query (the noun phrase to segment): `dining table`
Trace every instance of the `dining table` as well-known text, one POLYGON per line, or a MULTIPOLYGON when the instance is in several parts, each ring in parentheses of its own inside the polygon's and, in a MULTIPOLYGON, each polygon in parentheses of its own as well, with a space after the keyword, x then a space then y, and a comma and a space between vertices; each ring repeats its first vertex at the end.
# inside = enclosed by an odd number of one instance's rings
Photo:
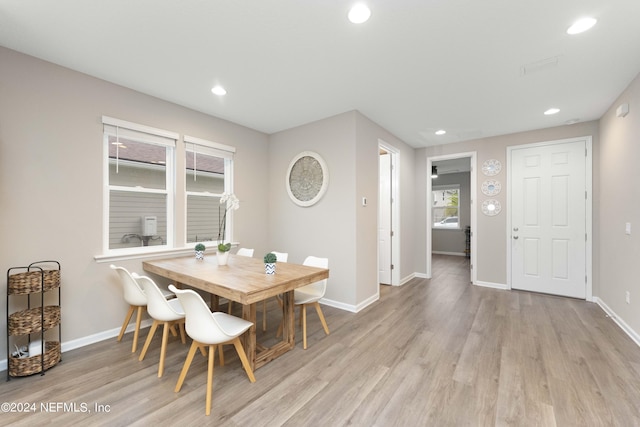
POLYGON ((220 297, 242 304, 242 317, 252 323, 251 327, 243 336, 243 346, 252 369, 257 369, 295 347, 294 289, 329 278, 329 269, 282 262, 276 264, 275 274, 266 274, 263 259, 230 254, 226 265, 218 265, 217 256, 206 256, 202 259, 197 259, 193 256, 185 256, 143 261, 144 271, 172 280, 178 288, 190 287, 210 294, 215 302, 220 297), (256 304, 269 298, 278 296, 281 300, 283 311, 283 329, 282 340, 269 347, 256 343, 256 304))

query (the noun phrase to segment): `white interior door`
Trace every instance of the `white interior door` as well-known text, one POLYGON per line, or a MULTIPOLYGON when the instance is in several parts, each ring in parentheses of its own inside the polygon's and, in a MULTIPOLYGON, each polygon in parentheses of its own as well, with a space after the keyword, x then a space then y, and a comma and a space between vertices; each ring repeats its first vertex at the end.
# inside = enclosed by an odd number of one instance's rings
POLYGON ((391 270, 392 258, 392 238, 391 234, 392 224, 391 190, 392 186, 391 161, 391 154, 387 153, 381 153, 379 157, 379 231, 379 283, 384 284, 392 284, 391 270))
POLYGON ((586 211, 587 207, 586 166, 586 140, 512 149, 510 161, 511 169, 511 280, 511 288, 586 299, 586 211))

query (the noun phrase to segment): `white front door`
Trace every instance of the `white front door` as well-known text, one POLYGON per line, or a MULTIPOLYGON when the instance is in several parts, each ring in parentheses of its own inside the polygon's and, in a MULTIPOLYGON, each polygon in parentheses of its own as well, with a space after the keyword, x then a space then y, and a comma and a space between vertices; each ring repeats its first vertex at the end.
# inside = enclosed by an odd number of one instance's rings
POLYGON ((510 151, 511 180, 510 184, 511 194, 511 288, 586 299, 586 238, 587 234, 586 225, 587 194, 586 179, 586 140, 569 141, 531 147, 515 148, 510 151))

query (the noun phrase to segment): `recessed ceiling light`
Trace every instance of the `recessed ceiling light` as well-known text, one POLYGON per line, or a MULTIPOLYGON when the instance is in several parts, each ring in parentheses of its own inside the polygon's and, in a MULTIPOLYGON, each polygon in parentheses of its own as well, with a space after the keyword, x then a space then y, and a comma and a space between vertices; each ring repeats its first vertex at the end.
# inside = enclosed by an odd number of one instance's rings
POLYGON ((590 29, 596 24, 597 20, 594 18, 586 17, 588 18, 583 18, 575 22, 572 26, 567 29, 567 33, 572 35, 581 33, 590 29))
POLYGON ((558 113, 560 110, 557 108, 550 108, 543 113, 546 115, 552 115, 558 113))
POLYGON ((363 23, 367 21, 370 17, 371 13, 370 9, 364 4, 358 3, 351 8, 348 14, 348 18, 352 23, 357 24, 363 23))
POLYGON ((578 118, 574 118, 566 121, 565 122, 566 125, 571 125, 579 122, 581 120, 578 118))
POLYGON ((446 131, 441 129, 441 130, 436 131, 435 134, 438 135, 442 135, 446 134, 446 131))
POLYGON ((211 90, 213 94, 220 96, 226 95, 227 92, 222 86, 216 85, 211 90))

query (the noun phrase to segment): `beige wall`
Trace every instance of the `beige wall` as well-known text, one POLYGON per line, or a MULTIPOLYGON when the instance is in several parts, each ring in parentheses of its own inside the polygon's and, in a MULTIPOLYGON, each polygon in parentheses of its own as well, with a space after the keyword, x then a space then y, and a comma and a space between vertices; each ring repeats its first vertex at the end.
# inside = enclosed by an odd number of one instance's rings
MULTIPOLYGON (((93 258, 102 251, 102 115, 169 130, 237 147, 235 174, 235 190, 242 204, 236 215, 236 239, 261 251, 267 250, 266 209, 269 191, 268 178, 268 135, 200 113, 0 47, 0 271, 44 259, 58 259, 62 265, 62 300, 63 344, 119 328, 127 310, 123 303, 121 290, 108 263, 97 263, 93 258)), ((141 271, 141 259, 117 263, 135 271, 141 271)), ((177 224, 184 223, 184 211, 176 213, 177 224)), ((5 331, 5 315, 0 317, 0 330, 5 331)), ((178 170, 184 170, 184 158, 178 158, 178 170)), ((5 354, 5 340, 1 340, 0 354, 5 354)), ((178 188, 184 188, 184 178, 178 180, 178 188)), ((0 311, 5 312, 5 300, 3 296, 0 311)), ((6 280, 2 280, 2 293, 6 292, 6 280)))
MULTIPOLYGON (((413 174, 413 149, 356 111, 352 111, 270 135, 270 217, 269 238, 274 250, 288 252, 291 262, 302 262, 307 255, 328 257, 331 271, 326 297, 329 303, 350 310, 356 310, 378 295, 377 263, 378 145, 380 138, 401 151, 400 160, 407 174, 413 174), (323 157, 329 170, 329 186, 325 195, 318 203, 310 207, 299 207, 290 200, 284 186, 286 173, 291 160, 302 151, 315 151, 323 157), (367 197, 369 203, 364 208, 361 203, 362 197, 367 197)), ((403 201, 402 208, 411 209, 412 179, 405 176, 403 186, 407 201, 403 201)), ((409 232, 402 234, 402 245, 409 254, 414 243, 409 232)), ((413 265, 403 268, 403 272, 408 275, 413 272, 413 265)), ((407 231, 411 228, 408 222, 407 231)))
POLYGON ((640 336, 640 242, 638 238, 640 232, 640 168, 638 164, 640 160, 640 74, 612 105, 601 120, 601 151, 599 159, 601 173, 600 182, 600 194, 597 206, 600 218, 600 244, 595 250, 599 254, 600 264, 599 289, 594 295, 598 296, 615 315, 619 322, 635 331, 637 341, 640 336), (616 117, 616 108, 623 103, 629 104, 629 114, 624 118, 616 117), (631 223, 631 235, 625 235, 625 226, 627 222, 631 223), (631 304, 626 304, 625 298, 625 291, 631 292, 631 304))
MULTIPOLYGON (((506 285, 507 281, 507 234, 507 215, 504 209, 507 205, 506 195, 508 190, 506 179, 506 163, 507 147, 539 142, 558 140, 581 136, 592 136, 593 154, 593 198, 595 207, 599 192, 597 183, 599 175, 597 162, 599 141, 599 125, 597 121, 578 124, 469 141, 461 143, 436 146, 418 150, 416 157, 416 180, 419 184, 419 190, 416 195, 417 204, 416 213, 416 227, 425 231, 418 236, 426 236, 426 181, 428 177, 426 169, 426 162, 429 157, 460 153, 477 152, 476 181, 479 186, 484 179, 481 169, 483 163, 490 159, 497 159, 503 164, 503 171, 495 177, 502 182, 502 192, 495 197, 503 207, 502 213, 494 217, 488 217, 482 214, 480 203, 476 203, 477 226, 474 235, 477 241, 476 275, 478 283, 506 285)), ((416 272, 426 273, 426 237, 416 247, 416 272)), ((595 208, 593 218, 594 237, 593 246, 598 248, 597 233, 598 216, 595 208)), ((594 253, 594 283, 597 279, 597 253, 594 253)))

